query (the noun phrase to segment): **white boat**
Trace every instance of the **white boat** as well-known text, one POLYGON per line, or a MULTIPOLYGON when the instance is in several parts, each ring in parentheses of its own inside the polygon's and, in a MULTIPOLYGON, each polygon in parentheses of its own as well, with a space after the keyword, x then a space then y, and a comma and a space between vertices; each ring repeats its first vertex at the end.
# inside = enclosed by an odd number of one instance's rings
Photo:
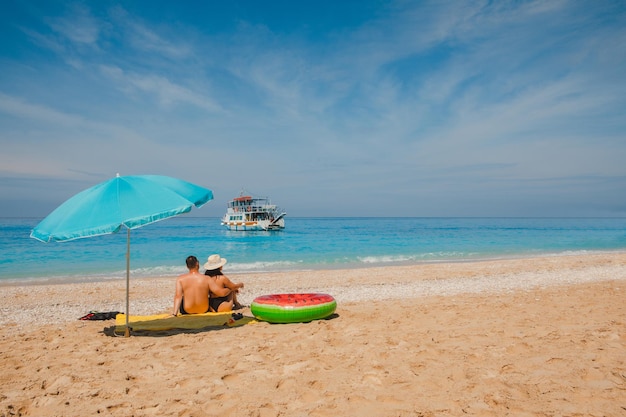
POLYGON ((241 195, 228 202, 227 211, 221 220, 221 224, 230 230, 237 231, 263 231, 284 229, 285 225, 284 217, 287 213, 271 203, 268 197, 254 197, 241 193, 241 195))

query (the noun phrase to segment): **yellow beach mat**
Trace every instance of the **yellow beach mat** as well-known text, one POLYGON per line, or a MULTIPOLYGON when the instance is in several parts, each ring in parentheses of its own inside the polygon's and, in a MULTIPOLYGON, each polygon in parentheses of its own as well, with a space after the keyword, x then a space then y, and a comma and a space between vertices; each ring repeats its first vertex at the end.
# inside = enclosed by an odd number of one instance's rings
MULTIPOLYGON (((234 319, 232 311, 223 313, 210 313, 187 315, 181 315, 174 317, 169 314, 162 314, 142 316, 129 316, 129 327, 134 331, 160 331, 178 329, 200 329, 210 327, 237 327, 257 321, 252 317, 244 316, 238 319, 234 319)), ((126 328, 126 314, 116 314, 115 333, 124 333, 126 328)))

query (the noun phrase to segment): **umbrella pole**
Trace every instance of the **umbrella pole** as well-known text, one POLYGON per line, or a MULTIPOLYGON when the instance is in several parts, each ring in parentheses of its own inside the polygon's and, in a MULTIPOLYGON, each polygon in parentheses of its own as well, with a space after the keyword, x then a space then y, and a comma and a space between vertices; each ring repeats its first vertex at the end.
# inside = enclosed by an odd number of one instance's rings
POLYGON ((127 228, 127 240, 126 263, 126 312, 125 316, 126 318, 126 322, 125 337, 130 337, 129 318, 129 281, 130 259, 130 228, 127 228))

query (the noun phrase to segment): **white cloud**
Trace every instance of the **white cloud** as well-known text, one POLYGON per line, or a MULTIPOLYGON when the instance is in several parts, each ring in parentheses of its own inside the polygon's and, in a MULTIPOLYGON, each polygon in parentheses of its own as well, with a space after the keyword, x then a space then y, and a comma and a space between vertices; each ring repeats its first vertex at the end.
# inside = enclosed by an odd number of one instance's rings
POLYGON ((59 126, 75 126, 83 122, 82 117, 75 115, 69 115, 51 108, 27 102, 23 99, 14 97, 0 93, 0 112, 30 121, 42 122, 59 126))
POLYGON ((152 94, 158 97, 160 103, 164 106, 170 106, 180 103, 193 105, 210 112, 217 112, 221 110, 220 106, 216 102, 206 95, 194 92, 187 88, 173 83, 164 77, 152 74, 144 75, 140 75, 136 73, 127 73, 119 67, 103 65, 99 68, 103 74, 111 79, 124 91, 139 91, 152 94))
POLYGON ((78 44, 89 45, 93 45, 97 44, 100 28, 97 20, 92 16, 87 8, 78 4, 74 4, 67 15, 49 20, 50 27, 56 32, 60 34, 72 42, 78 44))
POLYGON ((144 24, 137 17, 131 16, 121 6, 117 6, 112 9, 111 15, 113 19, 119 26, 123 33, 123 39, 129 42, 132 47, 138 50, 139 53, 152 53, 173 59, 183 59, 191 56, 193 52, 192 48, 185 42, 175 36, 176 32, 172 30, 168 30, 168 35, 174 39, 167 39, 157 32, 144 24))

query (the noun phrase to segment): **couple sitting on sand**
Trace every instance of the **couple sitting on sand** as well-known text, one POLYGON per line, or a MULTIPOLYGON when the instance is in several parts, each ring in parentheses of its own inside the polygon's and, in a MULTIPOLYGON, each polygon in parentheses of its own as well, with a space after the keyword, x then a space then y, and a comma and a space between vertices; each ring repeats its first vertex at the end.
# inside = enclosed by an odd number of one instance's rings
POLYGON ((205 275, 199 274, 199 260, 194 256, 187 257, 186 262, 189 272, 181 275, 177 278, 173 315, 184 314, 199 314, 209 312, 225 312, 241 308, 236 296, 240 288, 244 287, 243 283, 232 283, 221 271, 227 260, 215 254, 208 257, 208 261, 204 265, 205 275))

